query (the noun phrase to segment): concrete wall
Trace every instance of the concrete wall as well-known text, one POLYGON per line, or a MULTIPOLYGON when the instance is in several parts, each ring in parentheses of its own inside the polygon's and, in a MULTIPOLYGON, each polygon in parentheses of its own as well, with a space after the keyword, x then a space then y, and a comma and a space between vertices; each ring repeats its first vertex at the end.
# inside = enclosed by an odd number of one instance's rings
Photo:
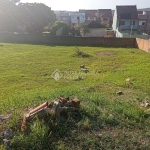
POLYGON ((136 38, 136 44, 137 48, 138 48, 146 52, 150 52, 150 40, 147 40, 136 38))
POLYGON ((35 43, 42 44, 46 44, 63 45, 74 45, 91 46, 108 46, 121 47, 125 47, 129 46, 134 47, 136 42, 135 38, 111 38, 93 37, 79 37, 61 36, 51 36, 48 34, 12 34, 0 33, 0 42, 20 43, 30 43, 34 44, 35 43))

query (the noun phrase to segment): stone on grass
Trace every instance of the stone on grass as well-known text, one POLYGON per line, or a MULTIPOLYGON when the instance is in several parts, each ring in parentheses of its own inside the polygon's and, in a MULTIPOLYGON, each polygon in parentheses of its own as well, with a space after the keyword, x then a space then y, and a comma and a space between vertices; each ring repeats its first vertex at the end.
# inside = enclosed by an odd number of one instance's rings
POLYGON ((123 92, 121 91, 116 92, 117 95, 123 95, 123 92))

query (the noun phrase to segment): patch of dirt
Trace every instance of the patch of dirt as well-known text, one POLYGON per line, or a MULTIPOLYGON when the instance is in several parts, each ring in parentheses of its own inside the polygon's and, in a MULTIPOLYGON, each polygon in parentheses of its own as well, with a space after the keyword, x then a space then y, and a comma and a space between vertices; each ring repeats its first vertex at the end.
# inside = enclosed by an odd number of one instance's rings
POLYGON ((114 56, 117 55, 113 52, 98 52, 97 55, 106 56, 114 56))

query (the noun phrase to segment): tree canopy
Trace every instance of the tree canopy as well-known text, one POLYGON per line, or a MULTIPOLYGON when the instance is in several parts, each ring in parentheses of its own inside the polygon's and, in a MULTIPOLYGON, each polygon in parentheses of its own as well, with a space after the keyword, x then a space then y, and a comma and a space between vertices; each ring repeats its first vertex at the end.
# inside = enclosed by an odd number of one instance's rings
POLYGON ((56 17, 53 11, 49 7, 44 4, 40 3, 20 3, 19 4, 20 0, 0 0, 0 31, 14 32, 18 32, 23 31, 31 33, 37 33, 42 32, 44 27, 51 23, 55 21, 56 17), (17 6, 16 4, 17 2, 17 6))
POLYGON ((82 32, 84 35, 84 37, 86 33, 90 33, 90 30, 86 24, 82 23, 83 24, 79 24, 75 27, 76 31, 82 32))
POLYGON ((67 24, 63 21, 61 21, 57 20, 52 26, 51 33, 52 35, 56 35, 56 31, 60 29, 61 28, 63 28, 62 33, 62 35, 66 36, 64 35, 69 35, 69 32, 70 28, 68 24, 67 24))

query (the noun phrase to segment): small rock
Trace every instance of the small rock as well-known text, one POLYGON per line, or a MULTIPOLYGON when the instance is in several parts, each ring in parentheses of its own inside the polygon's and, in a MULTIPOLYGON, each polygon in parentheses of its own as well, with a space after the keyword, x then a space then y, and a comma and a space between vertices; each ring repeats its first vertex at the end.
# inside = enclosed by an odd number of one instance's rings
POLYGON ((89 70, 85 68, 81 68, 81 71, 85 73, 88 73, 89 71, 89 70))
POLYGON ((80 68, 85 68, 85 65, 81 65, 80 68))
POLYGON ((149 102, 145 100, 145 101, 142 102, 140 106, 143 107, 148 108, 146 107, 150 107, 150 103, 149 102))
POLYGON ((8 129, 4 131, 4 136, 5 138, 9 138, 12 137, 12 130, 10 129, 8 129))
POLYGON ((74 80, 77 81, 83 80, 85 79, 81 76, 79 76, 74 80))
POLYGON ((99 127, 95 127, 94 130, 94 131, 99 132, 100 132, 100 128, 99 127))
POLYGON ((9 119, 9 116, 0 115, 0 121, 5 121, 9 119))
POLYGON ((70 107, 74 107, 78 108, 80 105, 80 100, 76 98, 75 97, 72 101, 71 99, 70 106, 70 107))
POLYGON ((126 82, 130 82, 131 80, 132 79, 128 78, 127 77, 126 82))
POLYGON ((117 95, 123 95, 123 92, 121 91, 116 92, 117 95))
POLYGON ((5 146, 9 147, 11 143, 11 141, 7 139, 3 139, 3 142, 5 146))

